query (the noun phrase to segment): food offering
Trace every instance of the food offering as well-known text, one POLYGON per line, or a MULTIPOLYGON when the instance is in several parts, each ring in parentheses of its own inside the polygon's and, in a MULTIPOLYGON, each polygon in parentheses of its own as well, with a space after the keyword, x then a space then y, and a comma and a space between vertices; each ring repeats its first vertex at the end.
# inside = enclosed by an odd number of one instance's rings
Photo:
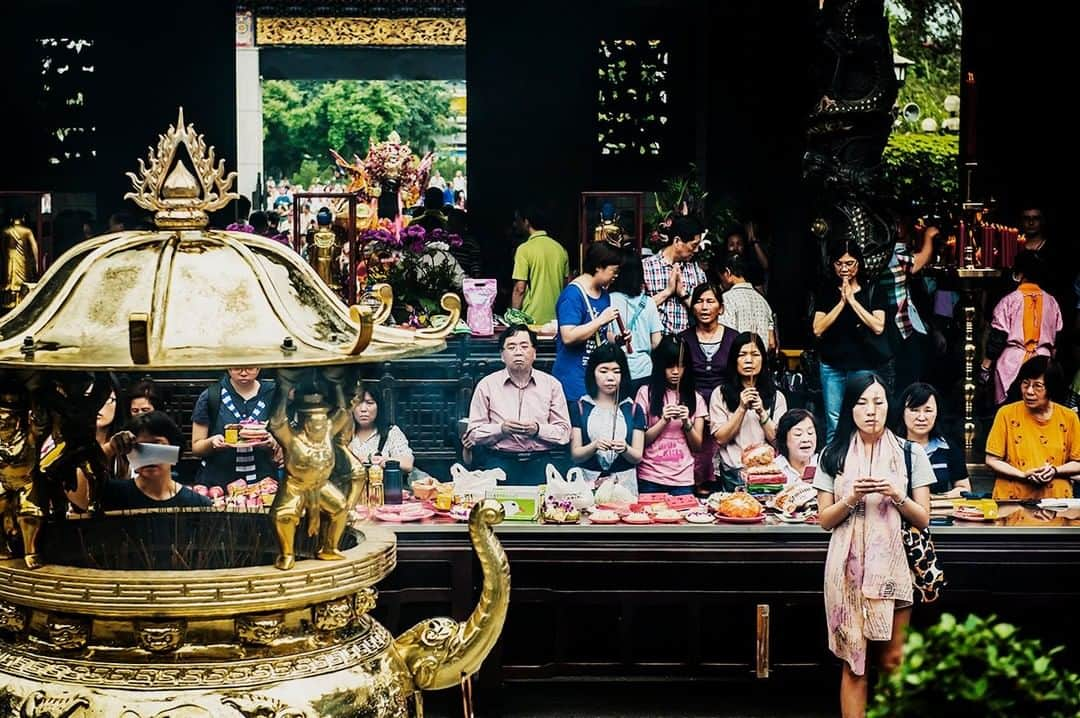
POLYGON ((576 508, 573 500, 569 498, 559 498, 548 495, 545 498, 541 514, 543 522, 549 524, 578 524, 582 516, 580 510, 576 508))
POLYGON ((410 486, 413 495, 417 500, 426 501, 434 500, 437 496, 442 486, 441 482, 430 476, 426 476, 412 482, 410 486))
POLYGON ((749 493, 760 498, 772 496, 779 493, 784 487, 786 483, 786 477, 775 462, 775 452, 772 447, 766 444, 756 444, 748 447, 742 452, 743 467, 741 474, 749 493))
POLYGON ((716 519, 721 522, 732 523, 758 523, 764 520, 765 514, 763 505, 755 498, 746 492, 740 491, 725 495, 716 502, 716 519))
POLYGON ((374 510, 374 517, 381 521, 395 523, 418 521, 434 516, 435 512, 418 502, 412 502, 396 505, 385 505, 374 510))
POLYGON ((704 508, 698 508, 700 509, 688 511, 685 515, 685 520, 690 523, 695 524, 713 524, 715 520, 712 514, 711 514, 704 508))
POLYGON ((952 513, 953 517, 959 520, 973 522, 982 522, 992 520, 984 509, 977 506, 962 504, 955 507, 952 513))
POLYGON ((596 508, 589 514, 589 521, 591 524, 606 525, 618 524, 621 519, 620 514, 616 511, 612 509, 596 508))
POLYGON ((257 446, 264 444, 270 440, 266 422, 253 420, 246 420, 239 423, 227 424, 224 429, 224 438, 226 445, 233 448, 257 446))
POLYGON ((633 511, 621 517, 621 520, 625 523, 633 525, 647 525, 653 523, 653 516, 642 510, 638 511, 633 511))
POLYGON ((683 515, 679 512, 673 509, 666 507, 653 512, 653 519, 656 523, 669 524, 683 523, 683 515))
POLYGON ((812 485, 802 481, 789 485, 776 495, 767 501, 766 506, 775 512, 778 519, 786 523, 802 523, 815 520, 818 514, 817 492, 812 485))

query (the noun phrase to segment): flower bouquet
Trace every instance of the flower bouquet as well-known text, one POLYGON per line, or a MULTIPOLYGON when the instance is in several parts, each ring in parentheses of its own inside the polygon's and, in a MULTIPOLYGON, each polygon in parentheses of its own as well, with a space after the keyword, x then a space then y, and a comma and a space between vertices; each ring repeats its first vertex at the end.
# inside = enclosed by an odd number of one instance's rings
POLYGON ((442 295, 448 292, 460 293, 464 272, 449 250, 461 246, 461 237, 441 229, 435 229, 429 233, 420 225, 397 227, 389 220, 383 219, 377 228, 360 232, 361 265, 358 269, 358 281, 363 286, 384 282, 391 286, 395 298, 394 319, 400 323, 417 327, 429 325, 432 313, 437 311, 442 295))

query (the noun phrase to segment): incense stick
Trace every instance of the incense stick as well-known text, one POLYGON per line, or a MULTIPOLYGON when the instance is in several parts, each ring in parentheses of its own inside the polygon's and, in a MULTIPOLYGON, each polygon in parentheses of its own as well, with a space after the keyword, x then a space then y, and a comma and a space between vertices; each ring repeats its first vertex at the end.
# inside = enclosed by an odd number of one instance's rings
POLYGON ((679 342, 679 347, 677 365, 680 370, 679 377, 676 384, 676 389, 677 399, 681 397, 681 381, 683 374, 683 366, 685 342, 680 339, 679 342))
POLYGON ((613 412, 612 440, 614 441, 616 436, 617 423, 619 408, 619 398, 621 387, 621 383, 616 390, 613 412))

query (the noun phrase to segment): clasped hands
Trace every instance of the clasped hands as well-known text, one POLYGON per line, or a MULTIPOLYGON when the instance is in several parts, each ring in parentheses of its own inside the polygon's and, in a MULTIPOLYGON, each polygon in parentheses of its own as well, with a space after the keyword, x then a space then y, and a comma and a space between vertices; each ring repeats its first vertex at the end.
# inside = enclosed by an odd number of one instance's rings
POLYGON ((613 451, 618 454, 620 454, 626 451, 628 447, 625 441, 626 440, 599 438, 594 441, 597 451, 613 451))
POLYGON ((1056 467, 1048 463, 1042 467, 1028 472, 1025 477, 1030 482, 1041 484, 1048 484, 1057 476, 1058 472, 1056 467))
POLYGON ((523 422, 519 421, 507 420, 501 426, 502 433, 508 436, 512 436, 516 435, 530 437, 539 435, 539 425, 536 421, 523 422))
POLYGON ((742 390, 740 394, 740 405, 746 410, 756 412, 760 418, 765 414, 765 408, 759 392, 755 387, 749 387, 742 390))
POLYGON ((690 415, 688 407, 681 405, 667 405, 662 408, 661 418, 670 421, 684 421, 688 420, 690 415))
POLYGON ((841 301, 845 304, 850 304, 860 288, 854 280, 850 277, 843 277, 841 283, 840 289, 841 301))

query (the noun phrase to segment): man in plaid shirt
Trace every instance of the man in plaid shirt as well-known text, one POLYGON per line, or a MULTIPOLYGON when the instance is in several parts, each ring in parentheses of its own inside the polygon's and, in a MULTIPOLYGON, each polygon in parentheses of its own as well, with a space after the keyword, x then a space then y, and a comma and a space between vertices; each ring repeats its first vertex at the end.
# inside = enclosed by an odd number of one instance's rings
POLYGON ((659 253, 645 259, 642 264, 646 292, 652 297, 658 308, 665 334, 678 334, 689 326, 689 300, 693 291, 698 285, 706 282, 705 274, 693 258, 701 243, 703 230, 699 222, 692 217, 678 216, 667 230, 669 241, 659 253))

